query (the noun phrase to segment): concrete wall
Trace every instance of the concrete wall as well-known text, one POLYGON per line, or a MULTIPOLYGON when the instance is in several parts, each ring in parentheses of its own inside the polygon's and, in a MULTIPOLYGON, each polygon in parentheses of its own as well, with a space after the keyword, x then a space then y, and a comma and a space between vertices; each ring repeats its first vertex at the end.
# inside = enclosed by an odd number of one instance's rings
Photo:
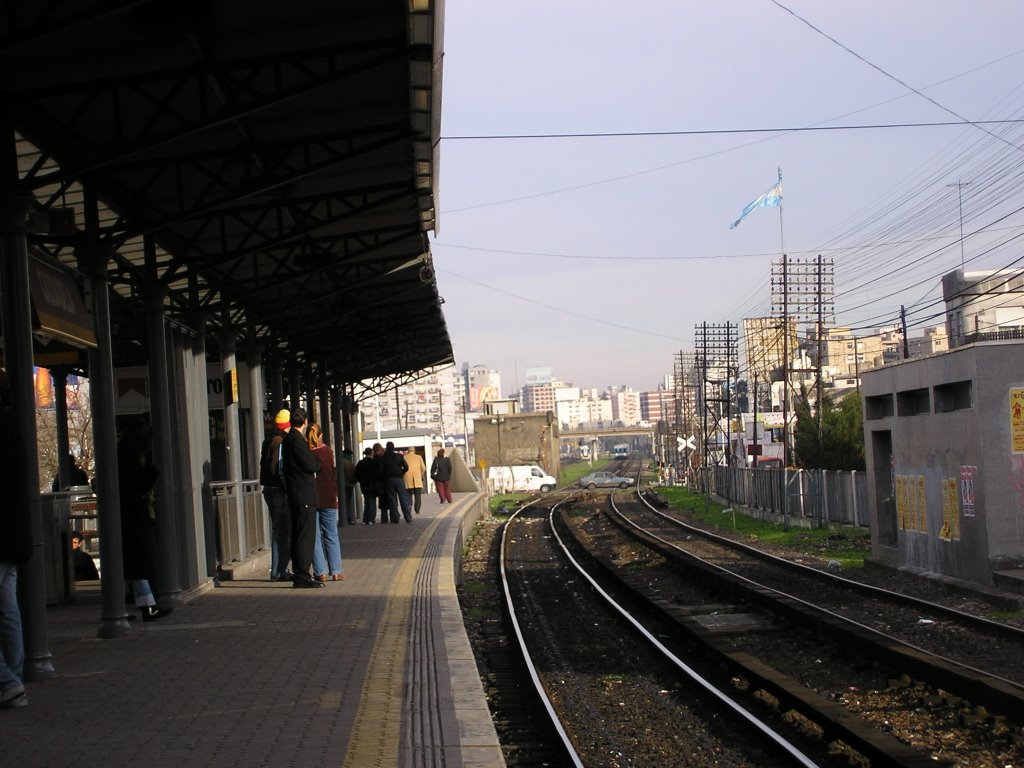
MULTIPOLYGON (((1024 346, 1019 342, 975 344, 925 358, 904 361, 863 373, 864 427, 873 554, 880 560, 986 584, 992 583, 992 570, 1024 562, 1024 444, 1012 451, 1010 390, 1024 385, 1024 346)), ((1024 441, 1024 414, 1019 420, 1024 441)))
POLYGON ((557 424, 544 413, 527 413, 502 416, 481 416, 474 419, 474 449, 478 464, 492 466, 536 464, 557 478, 560 470, 557 424))

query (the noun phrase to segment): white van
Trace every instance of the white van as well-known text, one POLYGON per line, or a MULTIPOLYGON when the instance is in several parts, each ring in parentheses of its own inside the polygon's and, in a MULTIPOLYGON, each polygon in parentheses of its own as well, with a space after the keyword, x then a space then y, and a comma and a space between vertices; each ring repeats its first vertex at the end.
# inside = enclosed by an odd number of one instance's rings
POLYGON ((536 491, 544 493, 552 491, 556 488, 557 482, 555 478, 547 474, 538 465, 516 465, 512 466, 495 466, 489 468, 487 478, 493 493, 531 492, 536 491))

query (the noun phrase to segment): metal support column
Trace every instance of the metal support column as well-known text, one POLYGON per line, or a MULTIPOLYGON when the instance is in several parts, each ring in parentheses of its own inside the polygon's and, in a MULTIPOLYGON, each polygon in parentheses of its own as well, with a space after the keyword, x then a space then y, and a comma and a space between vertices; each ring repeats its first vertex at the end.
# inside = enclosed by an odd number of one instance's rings
MULTIPOLYGON (((37 436, 33 379, 33 344, 27 242, 27 215, 32 199, 30 194, 9 187, 0 194, 0 292, 3 298, 0 307, 4 337, 4 361, 11 392, 11 408, 19 426, 17 450, 25 456, 26 475, 17 481, 24 483, 23 493, 28 502, 28 508, 11 512, 29 516, 33 551, 30 559, 18 567, 19 592, 25 653, 24 678, 30 680, 53 678, 55 674, 49 649, 45 602, 45 577, 42 522, 38 476, 37 436)), ((9 168, 0 183, 13 182, 16 178, 16 168, 9 168)), ((5 136, 9 159, 14 160, 12 136, 5 136)))
MULTIPOLYGON (((68 422, 67 387, 68 368, 64 366, 58 366, 51 369, 54 388, 54 403, 55 419, 58 490, 64 490, 70 487, 70 472, 71 468, 69 427, 68 422)), ((40 478, 41 482, 46 479, 40 478)))
POLYGON ((330 393, 330 387, 326 376, 321 370, 318 377, 318 393, 319 397, 318 420, 322 430, 322 436, 325 443, 331 444, 332 424, 334 411, 332 410, 329 397, 330 393))
MULTIPOLYGON (((344 471, 344 443, 342 431, 340 427, 341 417, 341 411, 340 394, 335 390, 334 395, 330 400, 330 410, 324 412, 331 415, 324 423, 329 424, 333 422, 337 427, 336 431, 338 438, 333 445, 336 474, 336 482, 339 493, 339 525, 344 526, 349 525, 351 512, 346 494, 344 471)), ((322 387, 322 407, 329 405, 323 397, 325 393, 322 387)))
MULTIPOLYGON (((234 502, 240 558, 244 559, 248 554, 242 487, 241 444, 239 421, 239 413, 240 407, 235 394, 237 387, 225 386, 223 403, 226 459, 228 479, 234 487, 234 502)), ((221 354, 221 369, 227 383, 237 376, 235 331, 226 325, 221 330, 218 337, 221 354)))
POLYGON ((269 410, 271 418, 275 415, 277 411, 283 407, 284 398, 284 394, 282 370, 282 363, 279 357, 275 353, 267 356, 266 366, 267 370, 268 387, 270 394, 269 410))
MULTIPOLYGON (((146 311, 146 325, 153 460, 159 472, 155 492, 157 513, 156 520, 158 550, 156 583, 162 603, 181 603, 181 580, 179 571, 178 522, 182 507, 178 494, 177 467, 173 443, 181 432, 172 421, 170 405, 173 390, 169 378, 168 351, 163 302, 166 289, 161 285, 152 282, 144 288, 146 311)), ((146 253, 152 252, 155 246, 151 237, 146 236, 146 253)))
MULTIPOLYGON (((110 303, 107 267, 111 253, 93 241, 80 247, 76 253, 80 270, 89 277, 89 306, 94 318, 97 348, 89 351, 90 404, 92 409, 96 464, 96 487, 100 537, 100 557, 103 567, 101 583, 102 611, 98 637, 115 639, 128 633, 123 565, 121 515, 115 417, 114 410, 115 399, 110 314, 110 303)), ((97 211, 95 197, 86 186, 86 202, 87 232, 95 232, 97 211)))
MULTIPOLYGON (((248 453, 250 458, 247 478, 259 478, 259 467, 261 451, 265 429, 266 394, 263 379, 263 347, 251 339, 245 350, 249 377, 251 428, 249 434, 249 449, 248 453)), ((272 410, 271 419, 276 411, 272 410)))
POLYGON ((301 391, 300 382, 301 372, 298 365, 293 358, 289 362, 287 370, 289 401, 289 408, 293 409, 301 406, 301 391))

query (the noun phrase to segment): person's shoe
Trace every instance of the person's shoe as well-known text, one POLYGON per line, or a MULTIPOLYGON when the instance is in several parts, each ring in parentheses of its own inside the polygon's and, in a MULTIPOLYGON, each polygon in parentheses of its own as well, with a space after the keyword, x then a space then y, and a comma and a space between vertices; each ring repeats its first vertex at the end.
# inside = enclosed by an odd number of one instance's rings
POLYGON ((331 575, 331 580, 334 581, 341 581, 345 580, 345 578, 344 574, 339 573, 331 575))
POLYGON ((321 588, 326 587, 326 584, 315 579, 308 577, 304 579, 300 578, 293 581, 293 588, 321 588))
POLYGON ((320 574, 315 577, 317 581, 321 582, 325 582, 328 580, 328 576, 325 574, 320 574))
POLYGON ((156 606, 145 606, 140 608, 141 613, 143 620, 147 622, 157 620, 165 617, 169 615, 173 612, 173 608, 159 608, 156 606))
POLYGON ((0 693, 0 708, 19 708, 27 706, 28 702, 26 690, 22 684, 18 684, 0 693))

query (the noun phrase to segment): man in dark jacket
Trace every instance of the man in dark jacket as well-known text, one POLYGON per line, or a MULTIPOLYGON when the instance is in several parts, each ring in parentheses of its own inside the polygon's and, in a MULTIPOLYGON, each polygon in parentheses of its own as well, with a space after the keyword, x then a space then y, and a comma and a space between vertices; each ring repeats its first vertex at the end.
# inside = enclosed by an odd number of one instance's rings
POLYGON ((5 372, 0 369, 0 487, 4 488, 5 500, 0 506, 0 708, 25 707, 28 702, 23 680, 24 646, 19 606, 17 600, 17 564, 28 561, 33 551, 27 481, 28 469, 21 450, 20 427, 13 413, 8 408, 9 390, 5 372))
POLYGON ((272 546, 271 581, 285 581, 291 578, 288 568, 291 557, 291 513, 283 479, 280 473, 283 452, 282 443, 290 427, 291 412, 283 408, 275 415, 273 428, 264 441, 261 449, 260 480, 264 497, 267 505, 272 527, 272 546))
POLYGON ((311 570, 314 547, 317 542, 317 510, 319 499, 315 476, 321 464, 312 454, 305 439, 306 413, 302 408, 291 409, 290 428, 282 442, 285 486, 291 511, 292 532, 291 555, 293 570, 293 588, 316 588, 326 586, 312 577, 311 570))
POLYGON ((385 479, 389 501, 391 523, 397 524, 399 520, 398 514, 399 506, 406 523, 412 523, 412 518, 409 501, 405 486, 404 474, 408 471, 408 466, 403 456, 395 451, 394 443, 390 441, 386 444, 383 460, 385 479))
POLYGON ((367 447, 363 453, 363 457, 356 465, 354 470, 355 480, 360 485, 360 491, 363 497, 363 523, 372 526, 375 522, 379 482, 377 470, 379 465, 374 461, 373 448, 367 447))

